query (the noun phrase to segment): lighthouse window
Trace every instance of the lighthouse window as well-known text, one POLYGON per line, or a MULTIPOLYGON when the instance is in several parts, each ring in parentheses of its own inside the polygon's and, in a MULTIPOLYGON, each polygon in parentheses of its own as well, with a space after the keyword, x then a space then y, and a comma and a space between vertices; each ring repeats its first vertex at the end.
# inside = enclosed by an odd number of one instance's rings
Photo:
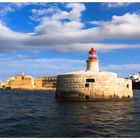
POLYGON ((95 79, 86 79, 86 82, 95 82, 95 79))
POLYGON ((88 82, 86 85, 85 83, 85 87, 89 87, 89 86, 88 82))
POLYGON ((86 94, 85 99, 89 99, 89 96, 87 95, 86 94))

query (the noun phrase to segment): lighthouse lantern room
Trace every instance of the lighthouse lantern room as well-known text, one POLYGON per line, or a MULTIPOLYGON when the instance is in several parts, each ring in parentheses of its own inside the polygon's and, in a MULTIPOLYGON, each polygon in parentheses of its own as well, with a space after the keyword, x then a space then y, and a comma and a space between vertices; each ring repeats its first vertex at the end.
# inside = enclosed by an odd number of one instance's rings
POLYGON ((87 61, 86 60, 87 64, 87 68, 86 71, 97 72, 99 72, 99 60, 97 58, 96 50, 93 48, 91 48, 89 52, 89 57, 87 61))

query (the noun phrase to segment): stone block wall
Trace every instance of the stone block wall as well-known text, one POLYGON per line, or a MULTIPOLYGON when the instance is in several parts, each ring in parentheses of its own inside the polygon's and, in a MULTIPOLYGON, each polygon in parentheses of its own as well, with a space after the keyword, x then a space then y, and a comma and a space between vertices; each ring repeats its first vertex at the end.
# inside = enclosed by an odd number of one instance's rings
POLYGON ((34 78, 34 89, 42 89, 42 79, 40 78, 34 78))
POLYGON ((9 87, 12 89, 33 89, 34 87, 34 79, 32 78, 28 78, 24 79, 20 80, 22 79, 14 79, 9 81, 8 86, 9 87))
POLYGON ((35 90, 55 90, 56 88, 56 77, 50 76, 52 77, 46 77, 48 76, 42 77, 34 78, 30 76, 23 75, 20 75, 12 77, 7 80, 6 88, 11 89, 20 89, 35 90))
POLYGON ((67 96, 75 96, 75 95, 79 96, 83 95, 83 99, 87 94, 88 98, 132 98, 133 96, 132 89, 132 85, 131 80, 127 79, 119 78, 117 78, 117 74, 112 73, 98 72, 100 73, 90 74, 91 75, 85 74, 73 74, 61 75, 57 77, 57 85, 56 96, 62 96, 60 95, 67 96), (93 80, 92 82, 88 82, 87 78, 88 79, 92 79, 93 80))

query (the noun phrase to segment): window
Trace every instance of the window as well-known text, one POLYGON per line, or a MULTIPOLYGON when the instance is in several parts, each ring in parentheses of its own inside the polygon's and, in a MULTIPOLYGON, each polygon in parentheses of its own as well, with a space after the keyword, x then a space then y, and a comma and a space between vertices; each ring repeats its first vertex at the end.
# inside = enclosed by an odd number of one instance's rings
POLYGON ((25 79, 23 75, 21 78, 21 79, 25 79))
POLYGON ((87 95, 86 94, 85 99, 89 99, 89 96, 87 95))
POLYGON ((86 82, 95 82, 95 79, 86 79, 86 82))
POLYGON ((127 84, 127 88, 129 88, 129 84, 127 84))
POLYGON ((88 82, 86 85, 85 83, 85 87, 89 87, 89 86, 88 82))

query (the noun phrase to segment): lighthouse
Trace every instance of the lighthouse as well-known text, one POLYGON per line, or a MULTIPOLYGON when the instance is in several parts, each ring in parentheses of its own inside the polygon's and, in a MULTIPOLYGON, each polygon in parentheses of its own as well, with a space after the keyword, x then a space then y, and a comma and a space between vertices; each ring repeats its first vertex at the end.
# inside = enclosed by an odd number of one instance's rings
POLYGON ((99 60, 97 58, 96 50, 93 48, 91 48, 89 52, 89 57, 87 61, 86 60, 87 64, 87 68, 86 71, 95 72, 99 72, 99 60))
POLYGON ((57 76, 56 89, 56 93, 55 95, 56 99, 72 101, 101 101, 110 100, 114 101, 123 100, 129 100, 131 101, 133 99, 132 82, 130 79, 120 78, 117 75, 117 73, 105 71, 100 71, 99 66, 99 59, 98 61, 96 50, 92 47, 89 52, 88 51, 89 55, 87 62, 87 66, 86 70, 78 71, 71 72, 60 75, 57 76))

